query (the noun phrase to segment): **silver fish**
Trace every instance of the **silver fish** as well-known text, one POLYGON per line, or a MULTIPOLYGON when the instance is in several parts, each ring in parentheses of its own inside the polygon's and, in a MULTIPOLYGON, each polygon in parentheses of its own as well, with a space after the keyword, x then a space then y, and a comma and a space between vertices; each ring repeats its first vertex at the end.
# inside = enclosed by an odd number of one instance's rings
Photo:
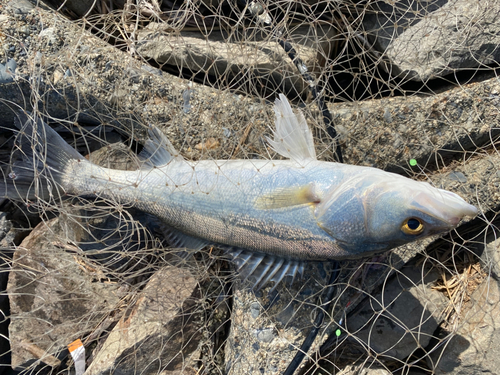
POLYGON ((295 115, 285 97, 281 95, 275 102, 276 128, 273 139, 268 139, 271 148, 288 160, 218 160, 188 161, 178 154, 165 135, 155 128, 149 128, 149 137, 140 156, 147 161, 137 171, 123 171, 104 168, 91 163, 65 142, 58 134, 39 119, 23 118, 17 142, 24 155, 21 161, 14 164, 0 195, 16 199, 32 199, 37 196, 45 199, 59 195, 94 195, 128 204, 158 217, 170 228, 167 237, 173 246, 198 250, 210 243, 219 245, 231 256, 241 274, 255 278, 254 288, 258 289, 271 280, 277 283, 287 276, 293 276, 303 271, 304 261, 350 259, 384 251, 432 235, 446 232, 457 226, 464 216, 475 216, 478 210, 453 193, 379 169, 320 161, 316 157, 312 134, 302 113, 295 115), (35 170, 39 182, 33 184, 35 170))

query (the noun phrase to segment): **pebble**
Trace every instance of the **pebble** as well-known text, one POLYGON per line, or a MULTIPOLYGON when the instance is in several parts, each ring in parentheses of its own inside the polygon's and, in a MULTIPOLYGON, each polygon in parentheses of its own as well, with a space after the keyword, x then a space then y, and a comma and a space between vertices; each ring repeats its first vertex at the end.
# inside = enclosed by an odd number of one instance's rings
POLYGON ((268 343, 272 341, 276 335, 274 329, 270 328, 265 328, 263 329, 258 329, 254 331, 254 334, 257 339, 262 342, 268 343))
POLYGON ((54 43, 57 41, 57 37, 55 31, 56 30, 52 27, 50 27, 48 28, 44 29, 37 35, 41 38, 45 38, 50 42, 54 43))
POLYGON ((142 65, 141 68, 142 69, 150 73, 160 76, 162 75, 162 71, 159 69, 153 67, 149 65, 142 65))
POLYGON ((276 316, 277 320, 282 324, 285 325, 289 323, 293 317, 295 312, 294 304, 290 303, 289 305, 276 316))
POLYGON ((184 103, 183 104, 183 112, 187 114, 188 113, 190 112, 191 108, 190 102, 191 95, 193 91, 192 89, 187 89, 182 93, 184 103))
POLYGON ((17 65, 16 61, 13 59, 9 59, 6 64, 0 64, 0 83, 4 83, 11 82, 14 80, 15 72, 17 65))
POLYGON ((253 302, 250 307, 251 316, 255 319, 259 316, 260 312, 260 304, 257 302, 253 302))
POLYGON ((14 13, 19 15, 22 14, 26 14, 30 12, 30 11, 34 9, 34 5, 30 2, 27 0, 13 0, 9 2, 8 6, 14 8, 14 13))
POLYGON ((384 114, 384 120, 389 123, 393 122, 392 121, 392 116, 389 110, 389 109, 386 108, 384 114))
POLYGON ((61 71, 57 70, 55 72, 54 70, 53 79, 53 83, 56 84, 60 81, 61 77, 62 79, 64 75, 61 71))
POLYGON ((457 181, 462 183, 466 183, 467 182, 467 178, 462 172, 456 171, 454 171, 449 174, 448 178, 453 181, 457 181))
POLYGON ((29 27, 27 26, 22 26, 17 30, 21 33, 25 35, 29 35, 31 31, 29 27))

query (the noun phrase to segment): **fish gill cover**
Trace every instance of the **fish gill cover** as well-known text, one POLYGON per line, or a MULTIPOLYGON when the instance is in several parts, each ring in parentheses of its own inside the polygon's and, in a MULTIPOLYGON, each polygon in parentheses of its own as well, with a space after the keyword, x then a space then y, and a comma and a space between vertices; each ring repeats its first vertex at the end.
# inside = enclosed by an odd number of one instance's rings
MULTIPOLYGON (((500 85, 496 76, 500 36, 495 21, 500 6, 492 2, 454 0, 425 2, 336 1, 270 2, 205 1, 51 1, 33 5, 27 1, 1 1, 0 32, 2 47, 0 95, 1 103, 0 157, 4 179, 16 180, 16 168, 33 172, 35 179, 30 191, 52 191, 20 201, 4 199, 0 207, 1 284, 0 371, 33 374, 57 374, 82 369, 82 359, 73 354, 76 340, 81 339, 88 374, 196 374, 276 374, 286 372, 322 312, 325 317, 295 374, 426 374, 467 373, 472 368, 494 372, 498 366, 498 266, 499 156, 498 152, 500 85), (209 245, 190 257, 163 221, 135 207, 129 200, 110 198, 109 193, 59 196, 60 188, 44 176, 58 173, 49 168, 62 149, 51 145, 43 132, 23 143, 15 140, 23 118, 50 125, 77 152, 94 164, 124 171, 147 170, 167 157, 162 149, 151 147, 151 128, 159 129, 173 145, 162 144, 173 156, 197 165, 205 161, 244 159, 258 167, 262 160, 283 160, 267 142, 274 129, 274 101, 283 93, 296 113, 299 108, 312 132, 317 160, 349 164, 382 169, 456 193, 479 209, 478 217, 465 219, 456 230, 360 259, 305 263, 301 278, 288 278, 277 284, 270 281, 254 292, 235 272, 235 266, 220 247, 209 245), (333 289, 328 284, 334 269, 339 270, 333 289), (326 292, 333 290, 333 303, 326 304, 326 292)), ((285 192, 285 198, 314 201, 315 189, 285 192)), ((261 204, 283 205, 271 196, 264 197, 261 204)))

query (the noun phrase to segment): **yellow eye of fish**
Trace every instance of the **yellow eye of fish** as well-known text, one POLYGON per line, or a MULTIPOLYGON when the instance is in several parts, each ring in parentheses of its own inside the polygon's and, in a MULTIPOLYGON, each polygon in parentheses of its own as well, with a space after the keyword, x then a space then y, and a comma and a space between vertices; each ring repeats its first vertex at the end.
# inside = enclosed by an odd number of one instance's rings
POLYGON ((417 235, 422 233, 424 229, 424 225, 422 221, 420 219, 416 218, 409 218, 404 221, 402 226, 401 229, 405 234, 413 235, 417 235))

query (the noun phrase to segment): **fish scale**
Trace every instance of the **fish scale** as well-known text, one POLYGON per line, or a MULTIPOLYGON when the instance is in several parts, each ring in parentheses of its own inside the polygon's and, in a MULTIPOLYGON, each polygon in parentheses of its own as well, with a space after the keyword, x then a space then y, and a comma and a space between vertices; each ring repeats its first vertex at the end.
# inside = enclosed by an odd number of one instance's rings
POLYGON ((167 226, 165 235, 172 245, 196 251, 209 244, 220 246, 232 259, 243 278, 253 278, 253 289, 259 289, 272 280, 276 285, 286 276, 294 277, 303 271, 305 262, 311 260, 319 261, 357 258, 389 250, 397 246, 432 235, 446 232, 455 227, 463 217, 477 215, 477 209, 455 194, 394 174, 372 168, 316 160, 312 134, 302 114, 295 115, 285 97, 281 94, 275 105, 276 125, 273 139, 268 139, 269 146, 287 160, 206 160, 194 162, 183 159, 165 136, 156 128, 149 128, 150 138, 139 156, 144 162, 140 169, 133 171, 112 170, 92 164, 72 148, 53 130, 40 119, 21 115, 18 125, 20 130, 17 142, 23 152, 19 160, 14 163, 10 175, 4 177, 6 183, 0 195, 15 199, 49 198, 56 195, 93 195, 132 206, 159 217, 167 226), (38 178, 37 190, 32 184, 36 174, 38 178), (32 148, 33 142, 41 147, 32 148))

